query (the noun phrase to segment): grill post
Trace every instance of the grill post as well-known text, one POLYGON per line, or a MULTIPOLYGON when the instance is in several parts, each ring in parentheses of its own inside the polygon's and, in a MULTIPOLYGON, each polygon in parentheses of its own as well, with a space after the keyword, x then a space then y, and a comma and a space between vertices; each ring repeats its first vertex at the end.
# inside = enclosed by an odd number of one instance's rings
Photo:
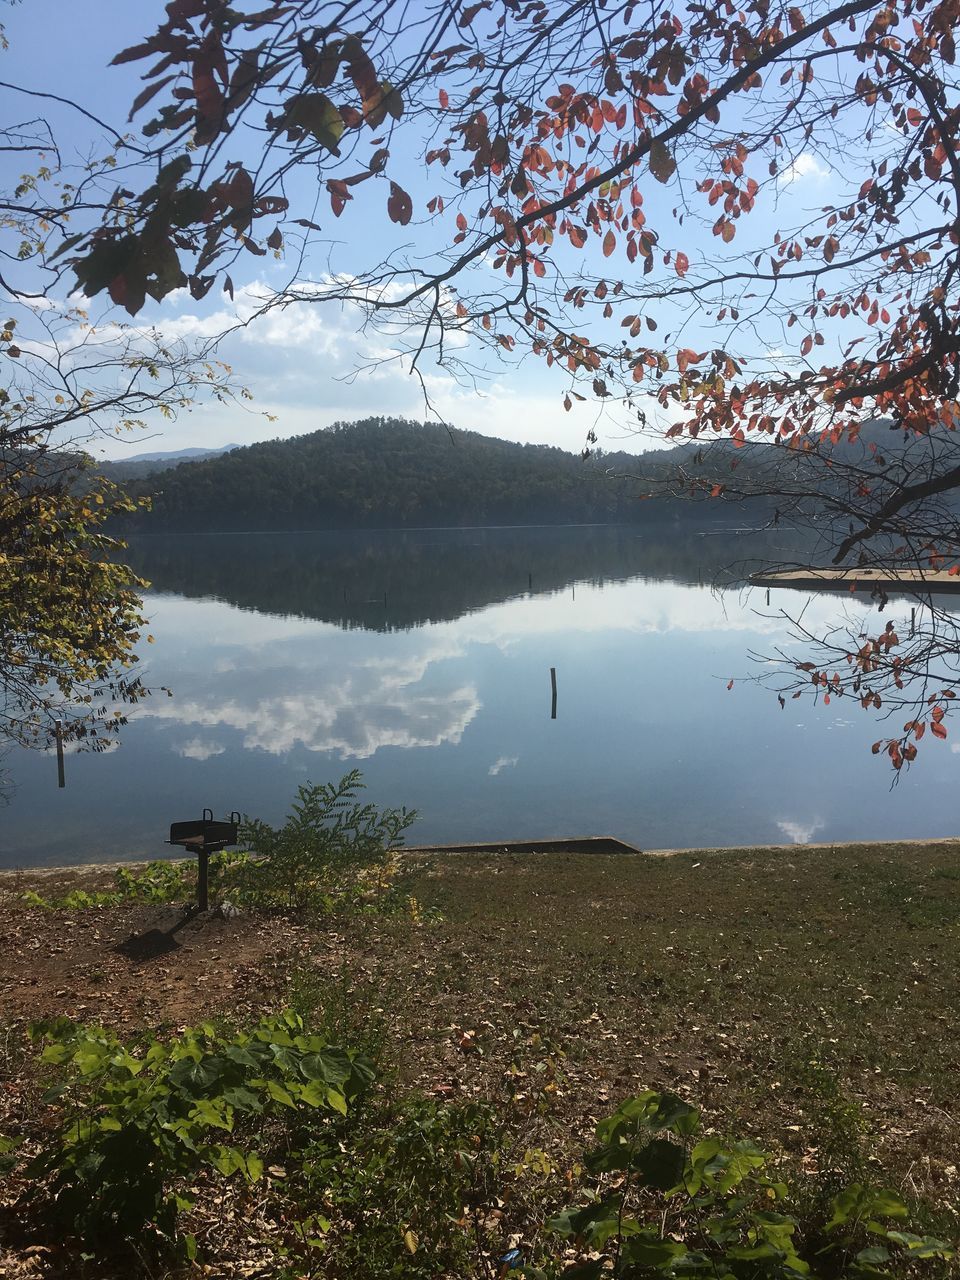
POLYGON ((208 898, 209 886, 209 851, 205 844, 198 849, 198 909, 202 912, 207 912, 209 904, 208 898))

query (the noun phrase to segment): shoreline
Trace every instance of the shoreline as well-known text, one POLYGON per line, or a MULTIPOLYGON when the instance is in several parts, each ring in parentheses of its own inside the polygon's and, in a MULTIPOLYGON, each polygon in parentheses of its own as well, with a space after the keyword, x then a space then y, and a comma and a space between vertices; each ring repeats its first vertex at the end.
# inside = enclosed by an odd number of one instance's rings
MULTIPOLYGON (((774 844, 749 844, 730 846, 701 846, 647 849, 634 847, 610 837, 578 837, 561 840, 498 842, 452 845, 428 845, 403 847, 397 851, 400 855, 418 858, 441 857, 453 858, 582 856, 594 859, 598 857, 629 858, 635 857, 664 858, 686 855, 712 858, 725 854, 736 855, 831 849, 843 854, 853 850, 876 851, 960 844, 959 835, 943 837, 856 841, 832 841, 774 844), (594 840, 605 845, 621 847, 586 848, 594 840)), ((151 861, 194 863, 195 858, 186 857, 100 861, 0 868, 0 879, 22 877, 55 878, 59 876, 107 873, 122 867, 131 868, 148 866, 151 861)))

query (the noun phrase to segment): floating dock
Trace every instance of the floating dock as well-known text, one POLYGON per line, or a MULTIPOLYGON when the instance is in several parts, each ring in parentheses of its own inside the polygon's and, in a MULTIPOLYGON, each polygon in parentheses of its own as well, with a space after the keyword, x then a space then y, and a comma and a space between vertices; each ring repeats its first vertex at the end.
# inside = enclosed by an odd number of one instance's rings
POLYGON ((752 585, 770 588, 787 588, 818 591, 857 591, 916 594, 945 593, 960 593, 960 575, 945 570, 860 568, 801 568, 790 570, 752 574, 749 580, 752 585))

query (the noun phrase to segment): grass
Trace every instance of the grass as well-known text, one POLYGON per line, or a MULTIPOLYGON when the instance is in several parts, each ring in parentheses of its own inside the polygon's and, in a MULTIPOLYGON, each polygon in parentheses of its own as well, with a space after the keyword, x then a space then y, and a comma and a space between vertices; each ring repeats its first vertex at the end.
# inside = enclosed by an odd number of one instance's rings
POLYGON ((691 853, 668 857, 539 856, 429 859, 411 869, 406 887, 424 907, 441 914, 442 922, 416 930, 370 921, 352 969, 358 997, 367 982, 409 1078, 482 1093, 508 1068, 519 1037, 563 1049, 564 1127, 583 1130, 611 1104, 640 1087, 675 1088, 702 1106, 713 1124, 729 1132, 747 1132, 798 1157, 810 1170, 858 1164, 865 1149, 907 1188, 953 1205, 960 1190, 955 1163, 960 1141, 956 1103, 960 1086, 960 863, 951 844, 691 853))

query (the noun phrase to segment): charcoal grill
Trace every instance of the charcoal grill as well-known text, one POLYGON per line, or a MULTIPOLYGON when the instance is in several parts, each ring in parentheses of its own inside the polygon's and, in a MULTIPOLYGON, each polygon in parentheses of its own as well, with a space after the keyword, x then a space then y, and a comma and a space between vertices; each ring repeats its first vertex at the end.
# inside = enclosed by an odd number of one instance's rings
POLYGON ((205 808, 200 819, 171 823, 168 844, 180 846, 198 854, 198 877, 197 900, 199 911, 208 911, 209 871, 209 855, 237 843, 240 814, 234 810, 228 820, 215 820, 212 809, 205 808))

